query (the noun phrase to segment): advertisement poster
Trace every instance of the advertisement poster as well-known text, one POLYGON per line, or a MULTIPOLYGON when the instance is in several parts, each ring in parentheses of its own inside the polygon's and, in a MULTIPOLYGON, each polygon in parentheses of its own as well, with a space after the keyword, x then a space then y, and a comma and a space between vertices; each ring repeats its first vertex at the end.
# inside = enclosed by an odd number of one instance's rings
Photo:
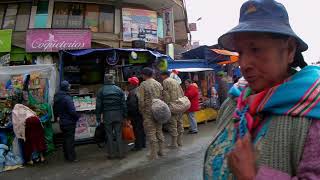
POLYGON ((11 50, 11 44, 12 34, 12 30, 10 29, 6 30, 0 30, 0 52, 10 52, 11 50))
POLYGON ((60 50, 69 50, 86 49, 91 48, 91 31, 88 29, 33 29, 27 31, 26 40, 26 52, 57 52, 60 50))
POLYGON ((92 137, 91 136, 90 131, 90 127, 88 122, 85 118, 85 117, 81 116, 83 117, 80 117, 79 121, 77 121, 77 123, 75 133, 75 139, 78 140, 88 138, 92 137))
POLYGON ((136 40, 144 40, 145 42, 154 43, 158 43, 157 28, 158 24, 157 23, 158 19, 157 18, 157 13, 154 11, 145 10, 137 9, 124 8, 122 9, 123 29, 123 40, 129 42, 136 40))
POLYGON ((166 44, 174 43, 175 41, 174 23, 174 19, 173 8, 169 8, 164 10, 163 11, 163 17, 164 35, 164 40, 166 44))

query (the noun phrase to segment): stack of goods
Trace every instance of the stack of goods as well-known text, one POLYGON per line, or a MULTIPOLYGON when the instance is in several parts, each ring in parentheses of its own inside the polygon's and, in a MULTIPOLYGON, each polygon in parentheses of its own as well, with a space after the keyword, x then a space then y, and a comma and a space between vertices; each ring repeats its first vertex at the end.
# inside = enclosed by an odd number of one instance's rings
POLYGON ((94 110, 95 108, 96 103, 96 99, 94 98, 89 97, 91 96, 86 96, 82 97, 74 96, 73 98, 74 104, 76 108, 77 111, 94 110))
MULTIPOLYGON (((34 113, 38 121, 39 126, 44 132, 44 141, 46 149, 46 153, 50 153, 54 151, 53 138, 53 133, 50 120, 52 116, 51 107, 47 102, 48 86, 48 79, 44 78, 42 73, 31 73, 24 75, 12 75, 0 83, 0 172, 17 168, 22 166, 24 160, 22 155, 18 152, 22 149, 19 141, 23 141, 23 138, 19 139, 17 133, 13 130, 18 126, 12 122, 14 122, 13 109, 18 104, 23 104, 26 108, 30 108, 34 113)), ((27 129, 25 126, 20 129, 27 129)), ((32 132, 39 132, 37 131, 29 131, 32 132)))

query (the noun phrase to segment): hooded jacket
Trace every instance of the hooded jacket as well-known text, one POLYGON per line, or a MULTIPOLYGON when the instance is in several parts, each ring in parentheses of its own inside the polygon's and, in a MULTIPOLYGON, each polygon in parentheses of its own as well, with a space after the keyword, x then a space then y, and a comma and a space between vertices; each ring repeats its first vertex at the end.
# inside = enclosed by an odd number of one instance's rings
POLYGON ((73 100, 71 96, 67 94, 69 87, 69 83, 65 81, 61 83, 60 91, 55 94, 54 100, 54 104, 53 108, 55 117, 59 117, 60 121, 60 126, 64 126, 75 125, 79 118, 74 105, 73 100))

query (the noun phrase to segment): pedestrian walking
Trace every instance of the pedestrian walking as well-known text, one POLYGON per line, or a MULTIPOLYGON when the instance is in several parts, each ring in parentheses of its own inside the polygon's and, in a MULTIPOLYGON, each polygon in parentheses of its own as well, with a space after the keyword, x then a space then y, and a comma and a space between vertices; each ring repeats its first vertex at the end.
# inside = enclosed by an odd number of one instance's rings
POLYGON ((153 73, 154 75, 153 69, 149 68, 144 68, 141 73, 143 77, 144 81, 143 81, 138 89, 139 110, 143 117, 144 122, 143 123, 146 135, 147 138, 150 144, 150 154, 149 159, 153 160, 158 158, 158 155, 163 156, 164 154, 164 136, 162 130, 162 124, 156 122, 153 116, 151 106, 152 108, 152 99, 162 99, 162 94, 163 88, 161 84, 154 79, 153 78, 153 73))
MULTIPOLYGON (((178 81, 170 77, 170 72, 166 71, 165 72, 161 72, 161 76, 163 80, 163 98, 165 103, 169 104, 175 101, 184 96, 184 93, 178 81)), ((168 129, 171 136, 171 142, 170 147, 173 148, 177 148, 178 146, 182 146, 182 142, 183 134, 184 130, 182 117, 183 113, 179 113, 177 114, 173 114, 171 115, 171 119, 168 123, 168 129)))
POLYGON ((197 120, 196 122, 195 116, 195 112, 199 111, 199 94, 198 87, 191 82, 193 81, 189 79, 185 81, 186 90, 185 91, 185 96, 190 100, 191 104, 191 106, 189 110, 188 109, 189 126, 190 124, 189 134, 194 134, 198 133, 197 120))
POLYGON ((63 141, 63 147, 65 160, 72 162, 73 162, 77 161, 76 157, 75 146, 75 135, 76 123, 79 119, 79 117, 76 111, 73 101, 72 97, 67 93, 70 89, 70 84, 66 81, 62 81, 60 87, 60 91, 57 92, 54 97, 54 104, 53 108, 55 117, 59 119, 60 128, 61 128, 63 135, 64 140, 63 141))
POLYGON ((99 90, 97 94, 96 107, 96 118, 98 123, 104 123, 106 132, 108 156, 109 159, 118 158, 124 158, 123 144, 122 137, 122 123, 124 119, 127 115, 127 109, 124 92, 119 87, 115 85, 114 78, 113 74, 106 74, 104 80, 104 86, 99 90), (103 122, 101 119, 101 115, 103 115, 103 122))
POLYGON ((128 79, 129 85, 129 93, 127 98, 127 102, 128 116, 131 120, 134 131, 135 137, 135 142, 134 151, 138 151, 146 147, 146 142, 144 129, 143 124, 143 120, 142 116, 139 111, 139 107, 138 103, 137 92, 139 84, 139 79, 136 77, 132 77, 128 79))
POLYGON ((217 73, 217 77, 218 91, 217 90, 220 104, 224 104, 222 103, 227 99, 228 95, 228 83, 225 76, 226 76, 224 72, 222 71, 221 71, 217 73))
POLYGON ((295 34, 290 25, 288 14, 285 7, 279 2, 272 0, 248 0, 241 6, 239 25, 219 38, 220 45, 226 49, 234 50, 240 53, 239 62, 242 74, 247 81, 247 85, 243 88, 240 81, 232 88, 237 88, 225 102, 220 110, 218 119, 221 123, 217 134, 212 142, 208 147, 204 163, 204 179, 253 179, 257 180, 278 179, 282 180, 301 179, 320 179, 320 144, 318 140, 320 136, 320 98, 319 94, 320 80, 320 67, 307 65, 301 53, 308 49, 308 45, 299 37, 295 34), (296 71, 297 66, 302 70, 296 71))

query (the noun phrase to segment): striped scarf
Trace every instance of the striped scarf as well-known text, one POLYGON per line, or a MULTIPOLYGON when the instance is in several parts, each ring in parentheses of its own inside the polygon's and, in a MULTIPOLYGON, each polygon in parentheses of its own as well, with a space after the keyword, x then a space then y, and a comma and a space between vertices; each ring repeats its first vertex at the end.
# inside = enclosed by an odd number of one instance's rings
POLYGON ((254 95, 249 87, 245 88, 240 95, 237 102, 237 108, 234 114, 234 118, 237 123, 234 124, 238 130, 238 137, 242 137, 249 131, 251 134, 257 130, 260 126, 262 124, 260 119, 256 115, 259 113, 269 113, 277 115, 282 115, 303 117, 307 117, 311 119, 320 119, 320 67, 316 66, 308 66, 306 67, 289 78, 283 83, 261 92, 254 95))

